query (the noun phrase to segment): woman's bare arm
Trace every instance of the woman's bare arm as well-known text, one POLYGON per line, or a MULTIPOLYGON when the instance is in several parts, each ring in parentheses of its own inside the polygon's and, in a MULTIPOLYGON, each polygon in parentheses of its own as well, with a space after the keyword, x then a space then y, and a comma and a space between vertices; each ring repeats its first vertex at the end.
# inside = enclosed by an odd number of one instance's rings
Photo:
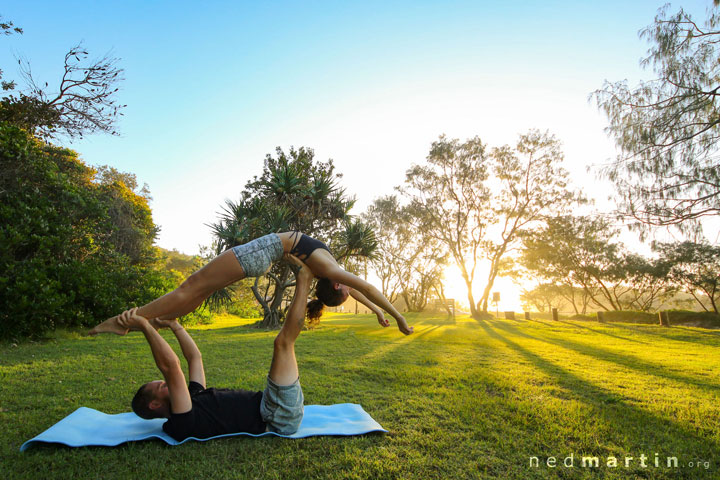
POLYGON ((366 281, 344 270, 337 265, 333 268, 326 270, 326 276, 332 281, 346 285, 357 291, 379 307, 391 314, 395 319, 401 332, 407 335, 413 333, 413 327, 408 326, 406 320, 378 289, 366 281))
POLYGON ((349 293, 355 300, 364 305, 374 313, 375 313, 378 319, 379 324, 384 327, 390 326, 387 319, 385 319, 384 314, 380 308, 378 307, 358 291, 352 288, 351 287, 349 293))

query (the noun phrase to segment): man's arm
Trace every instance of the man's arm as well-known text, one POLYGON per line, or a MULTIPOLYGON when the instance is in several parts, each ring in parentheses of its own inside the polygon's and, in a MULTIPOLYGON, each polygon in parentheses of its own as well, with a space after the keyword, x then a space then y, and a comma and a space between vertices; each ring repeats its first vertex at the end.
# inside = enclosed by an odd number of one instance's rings
POLYGON ((314 277, 310 269, 303 264, 300 271, 296 276, 295 292, 286 317, 289 321, 298 323, 302 326, 305 317, 307 304, 307 298, 309 294, 312 281, 314 277))
POLYGON ((296 265, 300 269, 295 273, 296 279, 295 292, 286 316, 286 322, 292 325, 298 326, 298 334, 304 323, 308 297, 314 276, 311 269, 302 261, 295 256, 287 253, 284 257, 289 263, 296 265))
POLYGON ((172 330, 181 348, 183 355, 188 363, 189 381, 201 384, 205 389, 206 382, 204 369, 201 352, 192 338, 188 333, 176 319, 170 320, 161 320, 155 319, 151 321, 152 326, 159 328, 166 327, 172 330))
POLYGON ((372 311, 377 316, 379 324, 384 327, 389 327, 389 320, 385 319, 384 314, 380 308, 378 307, 357 290, 350 288, 349 293, 355 300, 364 305, 372 311))
POLYGON ((118 323, 124 328, 135 328, 142 331, 151 349, 156 365, 162 374, 168 387, 172 413, 184 413, 191 410, 192 404, 188 388, 185 382, 185 378, 178 357, 169 345, 151 324, 145 318, 135 314, 136 308, 125 312, 118 317, 118 323))

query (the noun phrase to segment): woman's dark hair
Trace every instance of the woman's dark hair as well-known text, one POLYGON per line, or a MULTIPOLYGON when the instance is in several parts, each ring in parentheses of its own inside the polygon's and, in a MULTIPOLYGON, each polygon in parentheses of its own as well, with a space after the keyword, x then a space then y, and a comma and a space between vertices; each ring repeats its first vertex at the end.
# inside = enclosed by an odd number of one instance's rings
POLYGON ((343 303, 347 296, 340 290, 334 288, 334 284, 327 278, 321 278, 317 281, 316 292, 317 299, 311 300, 307 306, 307 317, 310 319, 318 319, 322 314, 324 306, 337 306, 343 303))
POLYGON ((149 388, 145 388, 150 384, 146 383, 139 388, 134 397, 131 404, 132 409, 135 414, 144 419, 160 418, 157 412, 150 409, 149 404, 153 400, 153 396, 149 388))

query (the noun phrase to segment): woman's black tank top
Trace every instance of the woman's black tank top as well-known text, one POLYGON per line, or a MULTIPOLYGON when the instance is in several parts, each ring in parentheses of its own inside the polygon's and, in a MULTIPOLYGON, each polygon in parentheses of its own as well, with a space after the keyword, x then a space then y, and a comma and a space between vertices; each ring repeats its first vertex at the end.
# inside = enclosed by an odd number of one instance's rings
MULTIPOLYGON (((290 252, 293 256, 294 255, 303 261, 307 260, 316 249, 321 248, 331 253, 329 248, 324 243, 305 234, 302 234, 297 242, 290 252)), ((292 238, 296 238, 299 232, 295 232, 296 235, 292 238)))

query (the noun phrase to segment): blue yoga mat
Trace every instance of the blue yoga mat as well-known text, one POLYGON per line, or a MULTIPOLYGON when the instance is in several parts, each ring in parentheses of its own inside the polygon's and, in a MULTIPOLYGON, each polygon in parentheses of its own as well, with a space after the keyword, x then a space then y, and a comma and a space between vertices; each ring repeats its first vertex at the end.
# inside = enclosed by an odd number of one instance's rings
POLYGON ((22 445, 19 451, 24 451, 32 445, 39 442, 48 443, 60 443, 71 447, 92 446, 114 446, 131 441, 137 441, 155 438, 162 440, 171 445, 177 445, 190 440, 201 441, 239 435, 258 437, 272 435, 290 438, 301 438, 322 435, 344 436, 387 431, 357 404, 346 403, 326 406, 320 405, 305 405, 304 416, 299 430, 292 435, 287 436, 269 432, 260 434, 238 433, 228 434, 202 439, 190 437, 179 443, 162 430, 162 424, 167 420, 163 419, 144 420, 133 413, 109 415, 90 408, 81 407, 42 433, 22 445))

